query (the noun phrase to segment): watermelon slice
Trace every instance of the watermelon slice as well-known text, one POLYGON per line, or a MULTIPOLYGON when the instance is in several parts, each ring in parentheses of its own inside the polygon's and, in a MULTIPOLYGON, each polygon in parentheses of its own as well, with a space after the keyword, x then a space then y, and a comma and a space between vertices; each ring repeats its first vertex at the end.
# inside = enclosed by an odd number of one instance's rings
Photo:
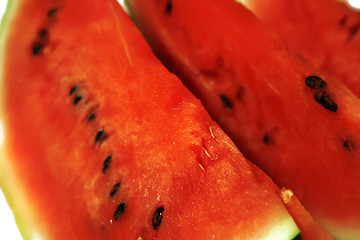
POLYGON ((280 186, 292 189, 312 215, 338 239, 360 239, 360 126, 360 101, 340 81, 318 71, 302 57, 289 51, 287 47, 279 37, 262 23, 242 5, 231 0, 199 0, 195 3, 190 0, 128 0, 127 5, 131 15, 157 55, 170 70, 178 75, 194 94, 201 99, 211 115, 231 137, 246 157, 261 168, 280 186))
POLYGON ((4 127, 4 140, 1 144, 0 172, 1 185, 14 212, 25 239, 124 239, 128 240, 173 239, 293 239, 300 232, 280 199, 280 190, 262 171, 246 160, 232 142, 211 119, 198 100, 182 85, 181 81, 167 71, 155 57, 127 15, 115 0, 98 1, 76 0, 19 0, 10 2, 1 36, 1 120, 4 127))
POLYGON ((342 81, 360 98, 360 59, 359 55, 360 49, 360 12, 351 8, 344 2, 336 0, 303 0, 299 1, 277 0, 245 0, 245 4, 262 20, 274 29, 286 42, 295 51, 300 53, 311 61, 318 68, 326 72, 335 76, 342 81))

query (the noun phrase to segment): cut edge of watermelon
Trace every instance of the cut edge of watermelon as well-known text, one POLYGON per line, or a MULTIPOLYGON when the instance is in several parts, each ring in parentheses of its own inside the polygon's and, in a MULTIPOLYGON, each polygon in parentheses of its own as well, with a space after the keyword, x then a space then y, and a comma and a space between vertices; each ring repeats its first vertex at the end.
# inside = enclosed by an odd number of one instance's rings
MULTIPOLYGON (((3 88, 0 88, 0 155, 0 187, 4 195, 8 205, 12 211, 17 226, 23 239, 31 239, 42 240, 41 228, 35 212, 31 211, 31 203, 25 196, 25 190, 18 180, 9 163, 9 161, 6 161, 9 157, 5 150, 6 132, 6 125, 4 125, 4 115, 3 108, 4 110, 3 95, 4 95, 3 88), (16 188, 12 188, 11 186, 16 186, 16 188)), ((8 2, 0 26, 0 47, 2 50, 9 32, 12 20, 16 15, 16 10, 23 0, 13 0, 8 2)), ((0 85, 2 85, 4 72, 1 66, 3 66, 6 60, 4 54, 0 54, 0 85)))
POLYGON ((23 188, 13 172, 9 165, 5 164, 5 160, 7 156, 2 145, 0 148, 0 153, 1 161, 0 166, 1 170, 0 177, 0 187, 3 192, 6 199, 7 203, 11 210, 13 214, 16 224, 23 239, 30 239, 43 240, 41 230, 39 223, 36 218, 35 213, 31 209, 31 204, 23 193, 24 193, 23 188), (16 189, 11 188, 11 186, 16 186, 16 189))
POLYGON ((31 203, 25 194, 25 190, 21 183, 17 177, 8 161, 6 161, 9 157, 5 149, 4 144, 0 144, 0 187, 5 197, 7 203, 11 210, 20 233, 23 239, 43 240, 42 236, 40 224, 36 217, 36 213, 32 209, 31 203))

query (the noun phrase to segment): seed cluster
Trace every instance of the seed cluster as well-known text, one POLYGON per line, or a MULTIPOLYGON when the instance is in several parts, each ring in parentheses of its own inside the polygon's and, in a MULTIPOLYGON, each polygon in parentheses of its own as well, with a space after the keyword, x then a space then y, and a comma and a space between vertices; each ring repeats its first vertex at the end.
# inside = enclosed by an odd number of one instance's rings
POLYGON ((315 100, 319 103, 326 109, 330 111, 335 112, 337 111, 338 107, 334 100, 333 99, 332 94, 328 92, 327 87, 327 85, 325 81, 319 77, 314 75, 306 78, 305 81, 306 85, 313 90, 314 95, 313 95, 315 100))
POLYGON ((69 94, 70 96, 74 96, 73 100, 73 104, 76 105, 82 100, 83 96, 79 94, 77 94, 78 90, 79 90, 79 86, 77 85, 75 85, 70 89, 69 94))
MULTIPOLYGON (((84 99, 84 91, 81 91, 81 84, 75 84, 70 88, 69 92, 69 96, 72 97, 73 101, 73 105, 76 106, 84 99)), ((102 128, 98 130, 97 131, 94 136, 94 144, 100 146, 108 137, 108 133, 104 130, 106 129, 102 128)), ((103 165, 101 170, 103 174, 107 174, 111 166, 113 155, 111 154, 107 156, 103 162, 103 165)), ((125 202, 121 202, 117 207, 115 211, 113 216, 116 221, 125 211, 126 206, 125 202)), ((87 117, 87 122, 91 122, 96 120, 97 112, 97 107, 93 108, 92 108, 87 117)), ((121 182, 119 182, 114 185, 109 194, 109 197, 114 197, 117 192, 119 191, 121 184, 121 182)), ((85 100, 85 104, 89 103, 85 100)))
POLYGON ((50 32, 49 32, 53 22, 54 22, 56 17, 56 13, 58 12, 58 8, 52 8, 48 10, 47 15, 47 20, 43 27, 38 31, 36 38, 33 42, 31 46, 31 52, 34 56, 42 54, 43 52, 44 47, 49 43, 50 32))
MULTIPOLYGON (((306 85, 310 88, 311 88, 314 93, 314 99, 319 103, 326 109, 330 111, 335 112, 337 111, 338 107, 334 100, 333 99, 332 94, 328 92, 326 83, 324 80, 317 76, 310 76, 305 79, 305 81, 306 85)), ((355 147, 355 142, 350 138, 343 138, 342 143, 343 147, 348 151, 352 151, 355 147)))
MULTIPOLYGON (((74 107, 80 107, 85 105, 90 101, 87 101, 85 97, 87 92, 83 89, 82 84, 78 83, 71 86, 68 91, 69 96, 72 98, 72 102, 74 107), (82 101, 84 105, 80 104, 82 101)), ((95 146, 99 146, 108 139, 108 134, 103 126, 102 127, 94 133, 94 138, 93 142, 95 146)), ((160 226, 163 216, 164 207, 159 207, 155 212, 152 217, 152 228, 155 230, 160 226)), ((117 206, 114 212, 113 217, 114 220, 118 220, 125 213, 127 206, 125 201, 121 201, 117 206)), ((110 154, 104 159, 101 171, 104 176, 109 172, 113 160, 113 156, 114 155, 110 154)), ((86 119, 89 124, 97 119, 97 114, 98 106, 92 107, 86 116, 86 119)), ((121 181, 118 181, 109 191, 108 197, 114 199, 119 192, 121 188, 121 181)))

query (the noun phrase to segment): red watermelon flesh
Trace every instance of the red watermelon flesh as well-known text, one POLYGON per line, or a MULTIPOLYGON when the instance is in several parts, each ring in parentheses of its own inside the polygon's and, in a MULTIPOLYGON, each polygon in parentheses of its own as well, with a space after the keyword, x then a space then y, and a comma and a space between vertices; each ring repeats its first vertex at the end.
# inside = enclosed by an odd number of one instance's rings
POLYGON ((300 53, 314 64, 318 68, 326 72, 335 76, 340 80, 344 82, 354 94, 360 97, 360 12, 348 6, 345 2, 336 0, 303 0, 299 1, 277 0, 245 0, 245 4, 263 21, 275 30, 294 51, 300 53))
POLYGON ((170 70, 179 76, 195 95, 199 97, 211 115, 230 136, 248 159, 252 161, 266 172, 280 186, 291 188, 311 214, 338 239, 360 239, 360 127, 360 101, 342 82, 318 71, 307 60, 291 52, 279 37, 262 23, 242 5, 231 0, 199 0, 195 2, 188 0, 128 0, 127 4, 131 15, 157 55, 170 70))
POLYGON ((129 240, 168 239, 293 239, 299 231, 286 209, 279 195, 280 190, 263 172, 246 160, 231 141, 211 119, 200 103, 182 84, 176 77, 168 72, 155 57, 127 15, 116 1, 58 0, 11 1, 2 31, 1 59, 1 120, 4 126, 5 139, 1 145, 1 187, 5 192, 25 239, 124 239, 129 240))

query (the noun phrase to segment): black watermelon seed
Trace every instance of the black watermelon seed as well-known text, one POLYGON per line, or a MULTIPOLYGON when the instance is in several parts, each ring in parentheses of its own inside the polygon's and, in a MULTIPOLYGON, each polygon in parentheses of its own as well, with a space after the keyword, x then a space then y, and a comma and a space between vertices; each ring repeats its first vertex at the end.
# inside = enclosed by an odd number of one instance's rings
POLYGON ((109 195, 111 196, 109 197, 113 197, 119 189, 121 185, 121 182, 119 182, 115 184, 109 195))
POLYGON ((69 94, 70 95, 71 95, 75 93, 77 91, 78 87, 79 86, 75 85, 70 89, 69 94))
POLYGON ((153 216, 152 222, 153 228, 153 229, 157 229, 160 225, 163 217, 162 213, 164 212, 164 208, 162 207, 158 207, 160 208, 157 208, 153 216))
POLYGON ((352 151, 355 147, 355 145, 354 141, 353 141, 350 139, 345 138, 344 140, 343 138, 343 144, 344 148, 348 151, 352 151))
POLYGON ((46 38, 48 35, 48 30, 45 28, 43 28, 39 30, 38 35, 40 38, 46 38))
POLYGON ((41 51, 43 47, 43 44, 38 42, 34 42, 32 46, 32 54, 34 55, 38 55, 41 51))
POLYGON ((73 104, 74 102, 74 106, 75 105, 81 101, 82 97, 83 96, 77 95, 79 96, 75 96, 74 100, 73 104))
POLYGON ((237 99, 241 99, 244 95, 245 90, 243 86, 239 86, 237 89, 236 96, 237 99))
POLYGON ((302 240, 301 233, 299 233, 299 234, 295 236, 292 240, 302 240))
POLYGON ((102 129, 98 131, 94 139, 95 144, 96 143, 100 142, 100 143, 106 139, 108 137, 104 130, 105 129, 102 129))
POLYGON ((267 145, 269 145, 273 142, 269 134, 265 133, 267 134, 264 134, 263 139, 263 143, 267 145))
POLYGON ((319 77, 317 76, 311 76, 307 77, 305 81, 307 86, 311 88, 311 89, 320 90, 321 90, 328 86, 327 85, 325 81, 319 77))
POLYGON ((172 3, 170 0, 166 6, 165 10, 166 14, 170 15, 172 10, 172 3))
POLYGON ((232 108, 232 104, 231 102, 227 96, 223 94, 220 94, 220 96, 222 103, 224 107, 230 109, 232 108))
POLYGON ((52 17, 58 10, 58 8, 53 8, 49 9, 49 11, 47 12, 47 16, 50 17, 52 17))
POLYGON ((349 33, 349 35, 350 39, 354 37, 356 35, 360 28, 360 23, 358 23, 356 24, 350 28, 349 33))
POLYGON ((326 109, 330 111, 336 112, 338 108, 337 104, 333 101, 331 97, 324 91, 320 91, 314 95, 314 99, 319 103, 326 109))
POLYGON ((94 112, 90 114, 87 120, 90 121, 94 120, 96 117, 96 112, 94 112))
POLYGON ((347 20, 347 16, 346 15, 340 19, 339 23, 342 27, 343 26, 346 24, 347 20))
POLYGON ((125 207, 125 202, 121 202, 123 203, 120 203, 116 210, 114 214, 114 219, 116 220, 124 213, 125 209, 126 205, 125 207))
POLYGON ((108 157, 104 160, 102 172, 105 174, 109 168, 111 164, 112 160, 112 155, 108 155, 110 156, 106 156, 108 157))
POLYGON ((347 141, 349 140, 344 140, 343 143, 344 148, 349 151, 351 151, 351 146, 349 142, 347 141))

